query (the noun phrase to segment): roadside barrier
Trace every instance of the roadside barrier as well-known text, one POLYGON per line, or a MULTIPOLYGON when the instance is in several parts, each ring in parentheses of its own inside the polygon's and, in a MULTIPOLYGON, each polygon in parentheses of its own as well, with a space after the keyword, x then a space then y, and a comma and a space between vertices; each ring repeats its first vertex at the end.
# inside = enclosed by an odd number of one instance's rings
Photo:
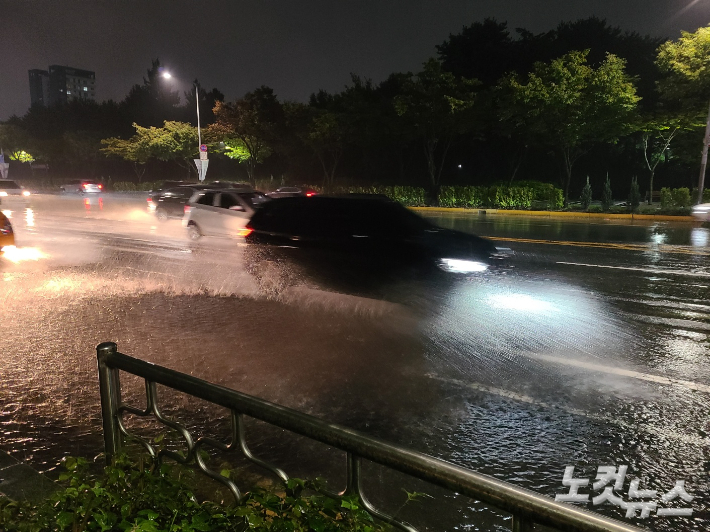
POLYGON ((210 469, 202 457, 200 450, 209 447, 225 451, 240 451, 247 460, 267 470, 285 483, 290 478, 283 470, 254 456, 248 446, 245 437, 244 416, 248 416, 341 450, 346 453, 346 487, 340 494, 324 490, 324 494, 336 498, 346 495, 356 495, 370 514, 401 530, 417 532, 416 528, 377 509, 363 493, 361 463, 367 460, 464 495, 498 509, 512 514, 512 532, 532 532, 535 523, 563 531, 596 532, 642 532, 638 528, 577 507, 557 502, 533 492, 430 456, 403 448, 338 425, 327 423, 312 416, 163 367, 119 353, 114 342, 105 342, 97 346, 98 367, 106 458, 110 461, 121 450, 125 438, 138 442, 158 461, 169 458, 183 464, 195 463, 203 473, 226 486, 239 503, 245 498, 235 482, 210 469), (163 415, 158 404, 157 384, 167 387, 230 409, 232 442, 227 444, 207 437, 195 439, 185 425, 163 415), (183 455, 166 449, 157 450, 153 443, 128 431, 122 418, 126 413, 144 417, 152 416, 164 425, 178 432, 185 441, 187 453, 183 455), (140 377, 145 381, 146 407, 141 409, 125 404, 121 398, 120 371, 140 377))

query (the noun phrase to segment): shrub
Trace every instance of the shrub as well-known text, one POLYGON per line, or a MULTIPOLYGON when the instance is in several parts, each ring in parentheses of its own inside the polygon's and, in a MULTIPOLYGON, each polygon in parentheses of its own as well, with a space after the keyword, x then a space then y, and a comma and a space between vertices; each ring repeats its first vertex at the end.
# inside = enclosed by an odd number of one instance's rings
POLYGON ((666 187, 660 189, 660 200, 662 209, 667 209, 673 205, 673 197, 670 188, 664 188, 666 187))
POLYGON ((686 187, 682 187, 671 190, 672 201, 674 206, 681 207, 686 207, 690 206, 691 202, 690 190, 686 187))
POLYGON ((639 187, 636 176, 635 175, 632 179, 630 191, 629 196, 629 202, 630 208, 632 212, 636 212, 640 204, 641 198, 639 187))
POLYGON ((121 192, 136 191, 137 189, 136 184, 132 182, 115 182, 112 184, 112 188, 114 191, 121 192))
POLYGON ((609 176, 607 175, 605 183, 602 194, 602 208, 604 212, 609 211, 613 203, 613 199, 609 176))
POLYGON ((192 532, 291 531, 300 530, 374 532, 392 530, 389 526, 374 522, 357 497, 345 497, 339 500, 319 495, 302 495, 318 488, 317 484, 295 479, 290 479, 285 495, 260 489, 248 494, 242 506, 226 507, 208 501, 199 503, 192 490, 180 477, 180 468, 131 463, 126 457, 120 457, 100 475, 89 475, 87 462, 82 459, 67 458, 65 462, 66 472, 59 477, 65 487, 43 503, 35 505, 0 499, 0 526, 3 531, 55 531, 59 532, 124 530, 151 532, 168 532, 177 531, 192 532))
POLYGON ((588 210, 592 200, 592 190, 589 181, 589 176, 587 176, 586 184, 583 189, 581 195, 580 199, 581 203, 583 209, 588 210))

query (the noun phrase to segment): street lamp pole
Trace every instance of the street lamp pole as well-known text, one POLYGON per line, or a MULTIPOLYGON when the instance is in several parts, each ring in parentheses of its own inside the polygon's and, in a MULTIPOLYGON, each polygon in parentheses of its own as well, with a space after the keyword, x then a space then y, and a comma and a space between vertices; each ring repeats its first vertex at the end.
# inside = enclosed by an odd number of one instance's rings
MULTIPOLYGON (((198 178, 202 181, 204 178, 207 168, 208 161, 206 157, 206 151, 202 153, 201 128, 200 120, 199 97, 199 88, 196 82, 195 84, 195 95, 196 105, 197 121, 198 143, 198 153, 200 153, 200 159, 195 159, 195 163, 198 169, 198 178)), ((169 79, 173 76, 167 71, 163 71, 162 75, 165 79, 169 79)))
POLYGON ((200 118, 199 101, 198 86, 199 85, 195 84, 196 105, 197 115, 197 120, 198 142, 198 148, 202 145, 201 138, 200 118))

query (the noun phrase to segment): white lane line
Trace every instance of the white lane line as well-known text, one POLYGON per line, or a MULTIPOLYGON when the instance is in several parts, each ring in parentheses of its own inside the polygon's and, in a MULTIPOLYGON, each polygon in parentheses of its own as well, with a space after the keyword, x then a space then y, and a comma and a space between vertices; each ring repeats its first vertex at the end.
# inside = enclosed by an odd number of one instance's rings
POLYGON ((658 274, 679 275, 695 277, 710 277, 710 272, 690 272, 682 270, 665 270, 634 267, 629 267, 593 264, 568 262, 557 261, 557 264, 579 266, 621 270, 636 271, 654 274, 658 274))
POLYGON ((460 380, 441 377, 433 374, 426 374, 428 378, 474 390, 545 408, 564 411, 569 414, 587 418, 602 423, 615 425, 632 433, 644 432, 658 437, 665 438, 700 447, 710 447, 710 439, 683 433, 673 432, 661 427, 655 427, 651 425, 642 423, 636 424, 629 423, 617 418, 595 414, 574 408, 558 405, 552 405, 543 401, 539 401, 531 397, 504 389, 489 386, 474 382, 465 382, 460 380))
POLYGON ((535 360, 540 360, 548 362, 570 366, 587 369, 592 371, 633 378, 646 381, 667 385, 672 385, 706 393, 710 393, 710 386, 690 381, 639 372, 616 367, 602 365, 573 359, 556 357, 548 355, 532 354, 526 353, 522 355, 535 360))

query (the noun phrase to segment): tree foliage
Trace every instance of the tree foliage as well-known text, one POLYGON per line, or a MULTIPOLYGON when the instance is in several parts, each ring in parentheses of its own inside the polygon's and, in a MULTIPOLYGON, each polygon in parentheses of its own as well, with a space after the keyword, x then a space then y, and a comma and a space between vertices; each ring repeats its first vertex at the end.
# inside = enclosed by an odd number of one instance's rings
POLYGON ((536 142, 558 153, 562 159, 564 173, 563 186, 567 203, 573 167, 577 160, 596 143, 612 142, 632 130, 633 116, 639 98, 636 94, 635 87, 624 70, 624 60, 610 54, 596 69, 587 63, 587 51, 570 53, 549 63, 537 63, 533 71, 522 80, 512 74, 501 83, 500 91, 502 100, 506 103, 502 118, 522 127, 527 128, 535 135, 536 142))
POLYGON ((227 153, 234 154, 234 158, 246 164, 248 176, 251 183, 255 183, 255 171, 256 165, 264 160, 278 143, 283 133, 284 113, 282 105, 278 100, 270 87, 262 86, 246 95, 232 104, 217 101, 214 111, 217 121, 208 128, 209 134, 219 141, 224 142, 226 146, 233 146, 227 153))
POLYGON ((427 165, 427 174, 435 191, 440 185, 443 166, 454 136, 468 132, 477 127, 474 114, 475 88, 479 83, 475 80, 457 78, 452 74, 443 70, 441 64, 433 58, 424 64, 424 69, 415 75, 410 74, 403 85, 401 93, 393 99, 398 114, 402 117, 409 128, 414 131, 422 142, 427 165))

